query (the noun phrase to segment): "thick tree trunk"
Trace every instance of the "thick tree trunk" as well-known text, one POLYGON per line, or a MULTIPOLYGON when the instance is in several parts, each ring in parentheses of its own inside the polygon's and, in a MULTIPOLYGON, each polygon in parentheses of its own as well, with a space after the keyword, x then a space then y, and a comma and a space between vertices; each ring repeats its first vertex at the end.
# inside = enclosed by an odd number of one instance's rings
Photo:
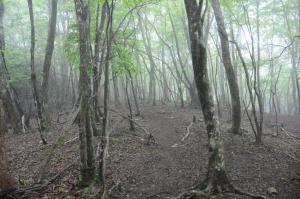
POLYGON ((21 129, 20 122, 21 124, 21 118, 24 114, 24 112, 21 107, 20 104, 18 96, 16 92, 13 88, 9 82, 10 78, 10 76, 6 65, 5 56, 5 48, 4 27, 3 21, 4 13, 4 1, 0 1, 0 55, 0 95, 2 98, 4 104, 5 112, 9 117, 12 120, 8 121, 8 122, 12 124, 14 131, 19 131, 17 130, 21 129))
POLYGON ((5 142, 5 131, 6 127, 5 126, 4 111, 3 107, 2 100, 0 100, 0 192, 4 193, 3 194, 3 195, 0 194, 0 198, 2 198, 2 196, 5 198, 5 193, 9 193, 16 189, 16 183, 14 179, 10 174, 9 171, 9 167, 6 153, 5 142))
POLYGON ((80 98, 79 127, 80 149, 80 157, 81 163, 80 167, 82 180, 82 186, 86 186, 90 184, 94 178, 95 170, 95 165, 93 145, 93 134, 91 129, 90 106, 91 89, 90 84, 90 79, 88 73, 88 68, 91 60, 90 55, 88 38, 89 32, 89 11, 88 5, 79 0, 75 0, 75 4, 77 19, 79 27, 79 37, 80 53, 80 76, 79 80, 80 98))
POLYGON ((200 102, 206 126, 208 136, 209 156, 207 178, 205 182, 205 188, 209 191, 219 191, 219 189, 227 189, 230 184, 225 171, 224 153, 222 141, 219 129, 218 120, 215 115, 214 110, 213 98, 211 94, 211 89, 209 83, 207 67, 207 54, 204 42, 203 41, 203 19, 202 17, 203 7, 202 3, 198 4, 196 0, 185 0, 185 5, 188 19, 190 43, 191 47, 192 59, 194 74, 200 102))
POLYGON ((236 77, 231 60, 229 48, 229 44, 228 37, 225 26, 224 19, 220 5, 219 0, 212 0, 212 5, 214 12, 216 21, 218 26, 218 30, 221 42, 222 52, 223 64, 225 68, 226 73, 230 91, 231 96, 232 116, 232 125, 231 129, 232 133, 236 134, 240 134, 241 116, 241 109, 239 91, 238 85, 236 77))

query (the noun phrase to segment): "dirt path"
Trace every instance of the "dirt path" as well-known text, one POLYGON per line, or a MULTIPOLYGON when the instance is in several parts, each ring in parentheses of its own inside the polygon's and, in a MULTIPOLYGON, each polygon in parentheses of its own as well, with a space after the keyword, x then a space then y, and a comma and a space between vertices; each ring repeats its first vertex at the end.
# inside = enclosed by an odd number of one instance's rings
MULTIPOLYGON (((120 190, 112 195, 112 198, 161 198, 157 193, 167 193, 175 195, 187 189, 200 181, 204 180, 207 167, 207 140, 204 123, 199 120, 192 126, 190 136, 183 143, 179 142, 186 132, 186 127, 190 124, 193 115, 200 116, 200 111, 184 109, 178 110, 168 107, 146 107, 144 109, 143 119, 137 120, 141 123, 153 134, 158 143, 156 146, 147 146, 141 145, 128 153, 132 154, 130 160, 124 158, 123 166, 117 165, 114 169, 120 170, 117 175, 128 172, 131 173, 123 179, 123 185, 120 190), (178 143, 177 147, 171 146, 178 143)), ((299 164, 282 153, 276 154, 270 146, 274 144, 285 146, 280 140, 270 137, 264 138, 266 146, 258 147, 251 142, 253 139, 251 132, 247 132, 243 137, 238 137, 223 133, 225 145, 227 170, 234 184, 250 192, 266 194, 267 188, 279 186, 294 175, 299 168, 299 164)), ((244 123, 245 128, 250 124, 244 123)))
MULTIPOLYGON (((152 132, 157 142, 155 146, 150 146, 143 150, 144 153, 138 154, 131 164, 132 167, 127 169, 134 169, 134 176, 132 176, 131 183, 127 184, 124 189, 128 190, 127 195, 128 198, 145 198, 161 192, 168 193, 177 193, 184 189, 193 185, 198 177, 200 169, 198 164, 196 164, 198 155, 196 154, 201 151, 199 145, 195 148, 191 148, 191 151, 186 151, 186 146, 172 147, 176 142, 180 144, 180 140, 185 133, 186 133, 185 128, 191 121, 192 117, 190 117, 190 122, 183 119, 181 114, 178 115, 173 113, 171 109, 166 108, 162 109, 153 109, 153 107, 149 108, 145 107, 145 113, 142 122, 144 126, 152 132), (196 158, 191 158, 192 156, 196 158)), ((197 143, 197 139, 193 141, 197 143)))

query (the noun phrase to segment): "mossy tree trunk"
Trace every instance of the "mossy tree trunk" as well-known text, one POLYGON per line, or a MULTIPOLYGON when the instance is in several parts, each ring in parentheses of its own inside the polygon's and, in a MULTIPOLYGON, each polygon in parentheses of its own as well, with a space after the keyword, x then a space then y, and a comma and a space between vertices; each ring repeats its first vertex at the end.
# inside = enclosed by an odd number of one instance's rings
POLYGON ((228 178, 225 171, 225 166, 223 145, 222 140, 220 134, 218 120, 215 115, 214 110, 213 96, 212 98, 207 68, 207 54, 205 45, 203 41, 203 26, 205 13, 204 8, 203 1, 198 2, 195 0, 185 0, 185 5, 188 19, 189 29, 189 34, 191 49, 194 74, 195 81, 202 110, 206 126, 208 136, 209 156, 207 178, 205 181, 203 188, 211 192, 227 189, 230 185, 228 178))
POLYGON ((88 3, 84 1, 78 0, 74 0, 75 4, 77 19, 79 27, 79 34, 80 56, 80 76, 79 80, 80 98, 81 98, 80 102, 79 125, 80 151, 81 168, 82 185, 86 186, 90 184, 94 178, 95 174, 95 165, 93 145, 93 133, 91 127, 91 119, 90 104, 91 92, 90 79, 88 73, 89 62, 91 64, 91 58, 89 52, 89 40, 88 42, 89 34, 89 10, 88 3))

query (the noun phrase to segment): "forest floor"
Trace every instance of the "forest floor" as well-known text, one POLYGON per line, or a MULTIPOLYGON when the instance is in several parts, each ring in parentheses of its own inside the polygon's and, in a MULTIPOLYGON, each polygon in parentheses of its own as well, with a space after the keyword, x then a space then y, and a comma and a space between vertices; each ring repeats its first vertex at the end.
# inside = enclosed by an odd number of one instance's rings
MULTIPOLYGON (((113 129, 110 140, 109 156, 107 176, 108 180, 108 198, 125 199, 165 198, 170 195, 174 196, 189 189, 204 180, 207 169, 207 137, 201 111, 194 109, 178 109, 168 106, 142 106, 142 117, 135 117, 135 121, 141 125, 154 136, 156 143, 147 145, 147 138, 143 131, 137 127, 135 132, 130 132, 128 121, 113 113, 110 123, 113 129), (194 114, 197 120, 190 128, 190 133, 187 137, 187 128, 191 123, 194 114)), ((281 130, 279 136, 275 136, 276 132, 273 126, 275 117, 267 114, 265 118, 265 127, 262 146, 254 145, 254 137, 249 123, 245 117, 243 121, 243 136, 236 136, 226 132, 229 125, 226 121, 221 120, 221 128, 225 146, 225 153, 226 169, 231 180, 234 185, 245 191, 265 195, 271 187, 278 192, 274 198, 285 199, 300 199, 300 139, 290 136, 281 130)), ((93 198, 99 190, 93 186, 80 190, 77 185, 79 173, 79 144, 77 127, 71 124, 71 115, 65 114, 57 123, 56 119, 49 128, 51 130, 47 134, 48 145, 42 145, 37 132, 19 135, 7 135, 6 142, 11 170, 21 186, 29 186, 35 183, 40 183, 48 184, 42 190, 34 191, 26 194, 23 198, 93 198)), ((300 116, 285 116, 281 115, 278 120, 284 124, 284 129, 296 136, 300 137, 300 116)), ((219 195, 212 198, 247 198, 242 196, 224 195, 219 195)), ((126 115, 126 111, 119 111, 126 115)))

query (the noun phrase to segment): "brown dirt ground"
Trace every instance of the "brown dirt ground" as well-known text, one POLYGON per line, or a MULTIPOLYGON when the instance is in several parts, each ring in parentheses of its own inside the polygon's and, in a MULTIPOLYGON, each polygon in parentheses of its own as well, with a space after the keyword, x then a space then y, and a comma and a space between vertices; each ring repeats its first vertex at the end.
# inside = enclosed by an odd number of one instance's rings
MULTIPOLYGON (((110 123, 114 130, 111 135, 107 176, 108 180, 109 198, 123 199, 165 198, 170 195, 175 196, 204 180, 207 167, 207 138, 204 125, 200 111, 195 109, 178 109, 168 106, 142 106, 143 116, 134 119, 154 135, 157 144, 146 145, 146 137, 138 127, 135 133, 128 130, 128 121, 123 120, 112 113, 112 119, 110 123), (193 114, 197 116, 197 121, 190 129, 191 133, 183 142, 179 141, 186 133, 186 127, 191 123, 193 114)), ((300 199, 300 139, 294 139, 281 132, 276 138, 274 127, 274 116, 266 113, 265 128, 262 146, 256 146, 249 124, 245 118, 242 125, 246 132, 241 136, 235 136, 225 132, 229 124, 222 120, 221 125, 222 135, 224 139, 226 155, 226 168, 232 182, 236 186, 248 192, 266 195, 267 189, 273 187, 278 190, 277 199, 300 199)), ((68 143, 64 143, 77 136, 78 130, 66 119, 72 116, 63 116, 62 123, 50 126, 51 131, 46 135, 50 144, 43 146, 40 141, 38 133, 31 133, 23 135, 7 135, 6 142, 11 169, 21 186, 28 186, 37 183, 41 178, 46 181, 58 173, 71 163, 75 162, 74 166, 65 171, 60 177, 44 189, 37 192, 28 193, 24 198, 93 198, 98 190, 97 185, 83 190, 78 188, 76 183, 79 175, 78 151, 79 143, 78 139, 68 143)), ((280 115, 280 122, 284 124, 284 128, 295 135, 300 137, 300 116, 294 116, 280 115)), ((228 195, 219 195, 210 198, 247 198, 242 196, 228 195)))

